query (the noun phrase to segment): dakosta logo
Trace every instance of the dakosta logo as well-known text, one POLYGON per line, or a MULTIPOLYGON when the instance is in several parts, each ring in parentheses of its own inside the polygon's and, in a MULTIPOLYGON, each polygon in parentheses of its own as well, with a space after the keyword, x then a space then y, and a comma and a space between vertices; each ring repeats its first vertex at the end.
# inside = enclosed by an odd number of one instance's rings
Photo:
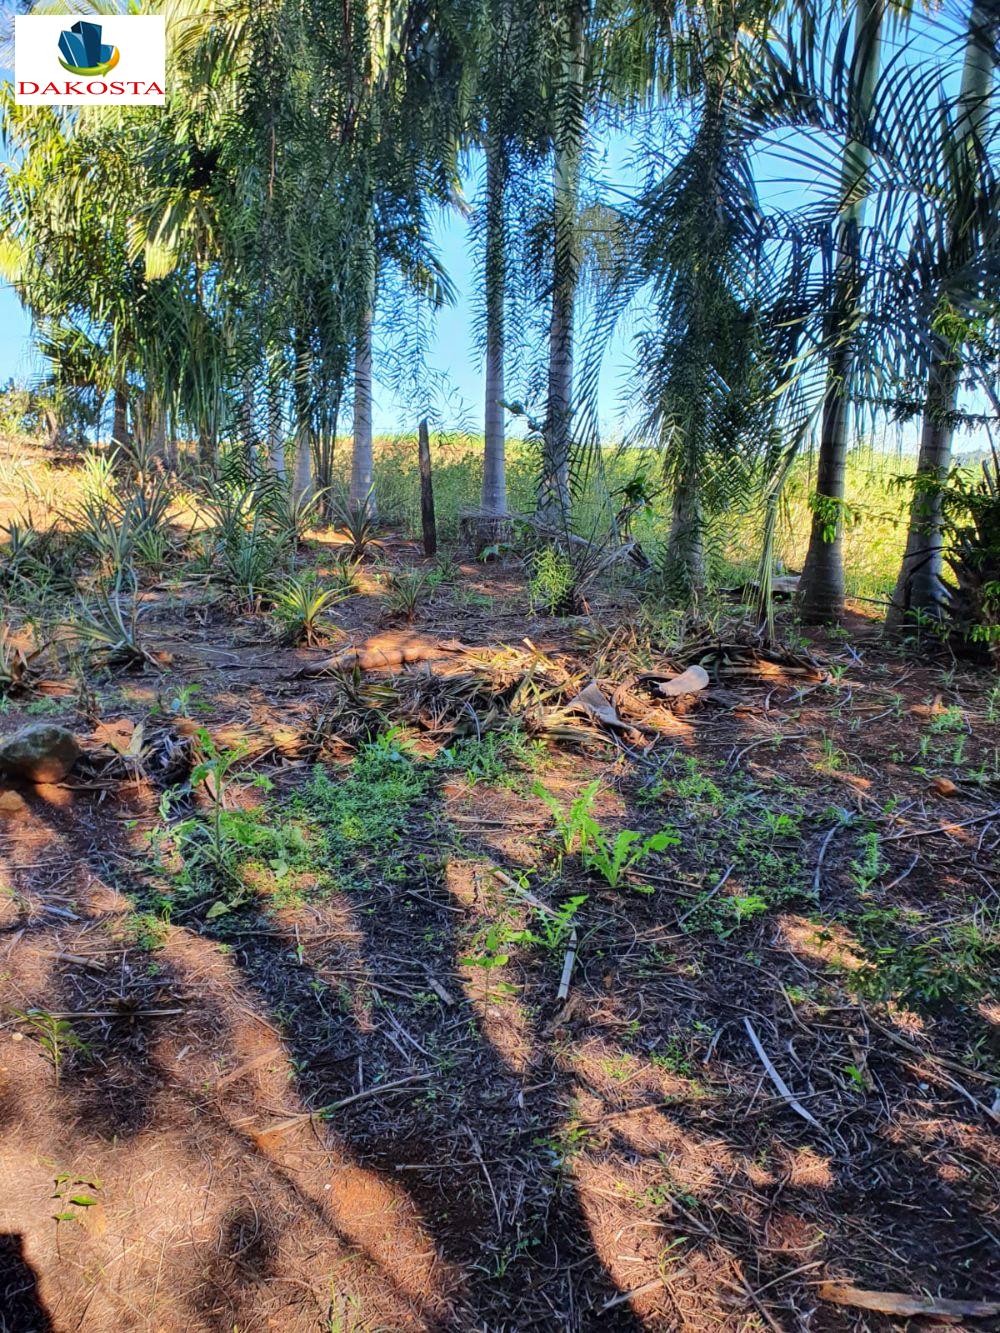
POLYGON ((23 105, 157 105, 165 102, 165 21, 162 15, 96 15, 69 23, 64 15, 16 15, 15 19, 14 102, 23 105))
POLYGON ((81 20, 73 24, 70 29, 62 32, 59 38, 60 63, 64 69, 75 75, 84 76, 104 76, 119 63, 120 53, 117 47, 102 43, 102 25, 81 20))

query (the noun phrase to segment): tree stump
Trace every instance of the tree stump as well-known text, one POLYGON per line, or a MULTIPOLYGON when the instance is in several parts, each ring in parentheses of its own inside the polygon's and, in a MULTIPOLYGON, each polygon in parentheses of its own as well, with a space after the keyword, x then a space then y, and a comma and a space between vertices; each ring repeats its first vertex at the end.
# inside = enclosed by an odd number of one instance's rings
POLYGON ((492 514, 479 511, 469 511, 460 515, 459 530, 461 542, 470 549, 477 558, 492 547, 498 548, 498 555, 504 546, 509 546, 513 538, 513 522, 511 516, 504 514, 492 514))

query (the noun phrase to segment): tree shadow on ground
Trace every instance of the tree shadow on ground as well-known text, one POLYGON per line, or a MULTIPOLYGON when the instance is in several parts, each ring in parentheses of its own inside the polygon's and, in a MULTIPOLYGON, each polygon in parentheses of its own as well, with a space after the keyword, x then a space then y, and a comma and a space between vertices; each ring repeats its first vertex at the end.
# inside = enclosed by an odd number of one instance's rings
POLYGON ((0 1233, 0 1333, 53 1333, 53 1326, 39 1294, 36 1274, 24 1255, 22 1236, 16 1233, 0 1233))
MULTIPOLYGON (((863 1096, 838 1126, 852 1152, 816 1139, 774 1095, 742 1036, 742 1017, 753 1005, 767 1047, 798 1070, 804 1043, 829 1065, 830 1024, 803 1038, 791 1027, 773 980, 791 984, 798 966, 779 956, 770 924, 747 930, 741 953, 718 947, 709 1013, 704 989, 691 1000, 683 969, 657 961, 658 975, 645 980, 630 945, 612 985, 620 1013, 589 1022, 613 1063, 635 1050, 621 1035, 633 1002, 657 1004, 656 990, 667 987, 656 1021, 672 1008, 702 1022, 727 1014, 711 1048, 734 1074, 729 1095, 740 1100, 738 1078, 751 1085, 742 1125, 733 1105, 718 1114, 695 1099, 649 1112, 634 1124, 615 1121, 615 1093, 569 1067, 564 1048, 575 1021, 554 1022, 553 1006, 519 1007, 515 1031, 506 1034, 468 986, 459 963, 468 948, 464 902, 449 883, 450 833, 418 818, 407 836, 404 877, 338 896, 337 913, 324 903, 309 905, 317 920, 301 937, 289 912, 260 915, 251 906, 220 920, 192 920, 191 929, 226 946, 252 995, 279 1031, 289 1058, 298 1105, 309 1110, 344 1103, 329 1115, 326 1147, 373 1172, 414 1200, 435 1249, 456 1275, 445 1302, 424 1301, 421 1327, 448 1329, 633 1329, 665 1326, 638 1315, 610 1273, 606 1226, 598 1243, 591 1204, 618 1181, 601 1179, 599 1153, 585 1162, 575 1135, 581 1121, 605 1138, 604 1154, 632 1166, 638 1182, 683 1140, 692 1153, 720 1165, 698 1185, 675 1178, 649 1219, 650 1231, 663 1246, 682 1238, 685 1262, 705 1262, 701 1291, 721 1298, 716 1317, 727 1319, 726 1300, 749 1309, 754 1288, 776 1281, 795 1264, 791 1250, 764 1244, 774 1220, 815 1220, 818 1233, 833 1195, 845 1211, 844 1240, 883 1282, 886 1259, 858 1220, 868 1207, 890 1224, 896 1262, 930 1285, 938 1266, 920 1255, 922 1226, 901 1230, 915 1207, 944 1220, 964 1201, 968 1223, 954 1239, 959 1250, 984 1244, 975 1227, 976 1209, 952 1180, 921 1180, 919 1144, 865 1138, 863 1096), (794 1153, 823 1155, 826 1171, 813 1182, 795 1178, 794 1153), (726 1294, 725 1284, 750 1257, 745 1283, 726 1294), (884 1179, 904 1188, 904 1200, 887 1198, 884 1179), (429 1076, 395 1091, 387 1085, 419 1074, 429 1076), (574 1102, 587 1098, 582 1118, 574 1102)), ((193 1311, 220 1329, 249 1313, 273 1274, 273 1255, 283 1226, 277 1206, 265 1216, 241 1206, 229 1214, 217 1272, 218 1308, 200 1305, 193 1311)), ((573 985, 591 1006, 610 999, 599 963, 587 957, 573 985)), ((117 885, 141 902, 147 886, 120 873, 117 885)), ((554 994, 552 972, 532 977, 531 994, 554 994)), ((267 1156, 266 1170, 281 1175, 281 1133, 267 1156)), ((77 849, 93 869, 109 870, 100 849, 77 849)), ((247 1152, 260 1153, 260 1134, 240 1130, 247 1152)), ((425 800, 430 809, 441 807, 441 789, 433 786, 425 800)), ((474 855, 502 863, 494 848, 477 847, 474 855)), ((806 1262, 827 1252, 806 1240, 806 1262)), ((396 1224, 389 1209, 382 1223, 390 1233, 396 1224)), ((140 1059, 127 1075, 141 1080, 140 1059)), ((873 1050, 872 1070, 884 1073, 873 1050)))

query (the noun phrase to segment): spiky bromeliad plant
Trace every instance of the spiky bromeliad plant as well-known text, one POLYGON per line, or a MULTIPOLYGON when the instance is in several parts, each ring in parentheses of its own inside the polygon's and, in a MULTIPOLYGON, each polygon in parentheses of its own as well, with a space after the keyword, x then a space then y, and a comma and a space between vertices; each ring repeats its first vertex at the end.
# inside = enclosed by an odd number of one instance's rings
POLYGON ((283 641, 293 644, 304 644, 309 647, 315 646, 332 628, 324 619, 326 612, 350 594, 341 587, 320 587, 313 573, 289 576, 273 591, 274 613, 281 626, 283 641))
POLYGON ((336 526, 344 531, 350 543, 350 559, 360 563, 369 548, 375 541, 377 526, 376 513, 373 494, 370 490, 360 501, 342 500, 334 507, 334 519, 336 526))
POLYGON ((81 602, 78 613, 71 626, 76 635, 102 656, 108 665, 129 669, 138 667, 146 663, 156 666, 156 660, 143 644, 138 624, 144 609, 138 605, 136 582, 132 574, 130 592, 123 589, 123 579, 119 577, 112 588, 99 591, 90 603, 81 602))

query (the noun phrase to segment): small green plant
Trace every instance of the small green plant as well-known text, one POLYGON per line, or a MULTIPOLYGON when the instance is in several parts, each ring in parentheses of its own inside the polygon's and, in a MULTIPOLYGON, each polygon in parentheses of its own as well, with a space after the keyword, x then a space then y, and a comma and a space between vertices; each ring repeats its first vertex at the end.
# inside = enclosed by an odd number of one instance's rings
POLYGON ((223 580, 239 604, 249 610, 256 610, 268 586, 273 580, 275 569, 281 562, 281 549, 266 527, 265 520, 261 514, 255 514, 249 531, 241 531, 237 539, 223 547, 221 558, 221 574, 223 580))
POLYGON ((194 712, 200 707, 196 697, 201 691, 201 687, 195 682, 178 688, 169 703, 169 712, 177 717, 191 720, 194 712))
POLYGON ((44 1009, 35 1008, 25 1011, 16 1011, 16 1017, 28 1026, 32 1034, 52 1063, 56 1087, 60 1085, 63 1063, 68 1052, 86 1052, 89 1048, 76 1032, 69 1020, 57 1016, 44 1009))
POLYGON ((359 577, 357 569, 349 558, 336 558, 333 563, 329 572, 330 585, 345 597, 356 594, 359 590, 359 577))
POLYGON ((393 573, 390 577, 387 594, 387 604, 390 615, 404 620, 408 623, 412 622, 421 603, 426 599, 429 589, 429 584, 426 576, 418 572, 393 573))
POLYGON ((273 517, 273 523, 279 543, 292 551, 297 550, 303 543, 309 530, 321 526, 321 507, 323 499, 329 492, 324 488, 296 495, 292 487, 284 486, 273 495, 270 507, 273 517))
POLYGON ((652 1052, 649 1058, 651 1064, 679 1077, 689 1078, 692 1074, 693 1068, 690 1055, 684 1043, 678 1038, 673 1038, 663 1047, 652 1052))
MULTIPOLYGON (((257 843, 258 822, 250 812, 228 809, 228 794, 232 771, 244 756, 241 749, 219 751, 206 731, 200 730, 196 737, 199 759, 190 776, 191 787, 204 787, 209 800, 208 819, 198 812, 174 824, 170 830, 170 836, 183 864, 185 886, 190 889, 205 889, 218 895, 207 915, 207 920, 223 915, 245 899, 246 889, 241 873, 242 864, 257 843)), ((161 802, 161 813, 165 818, 170 812, 169 792, 161 802)))
POLYGON ((536 552, 532 562, 532 572, 528 587, 531 609, 551 615, 572 614, 577 610, 575 592, 576 576, 572 563, 567 555, 554 545, 546 545, 536 552))
POLYGON ((79 639, 102 655, 108 665, 132 669, 147 662, 155 666, 156 661, 144 646, 139 629, 139 621, 144 609, 139 604, 133 575, 130 595, 124 593, 120 576, 111 589, 99 592, 91 603, 81 603, 76 617, 69 627, 79 639))
POLYGON ((374 492, 370 491, 361 501, 351 501, 345 498, 340 500, 334 507, 334 515, 337 528, 344 532, 349 542, 349 557, 355 564, 362 560, 370 547, 375 544, 377 528, 374 492))
POLYGON ((443 766, 463 771, 470 785, 482 783, 507 787, 515 786, 520 779, 514 769, 536 770, 544 750, 544 743, 529 740, 521 731, 512 729, 505 731, 489 731, 480 738, 463 738, 441 751, 437 761, 443 766))
POLYGON ((163 947, 168 936, 168 925, 162 918, 150 912, 135 912, 124 917, 121 922, 121 931, 124 942, 146 952, 152 952, 163 947))
MULTIPOLYGON (((665 829, 644 838, 641 832, 626 829, 619 832, 613 842, 607 839, 597 824, 591 821, 592 825, 581 851, 581 859, 588 870, 598 873, 612 889, 618 888, 627 872, 640 864, 652 854, 661 852, 680 843, 680 838, 674 831, 665 829)), ((646 885, 633 885, 637 892, 650 893, 652 888, 646 885)))
POLYGON ((439 552, 435 558, 433 566, 427 574, 428 583, 432 587, 437 587, 442 584, 453 583, 459 574, 459 566, 451 552, 439 552))
POLYGON ((338 588, 321 588, 313 572, 288 577, 273 592, 274 614, 279 624, 283 641, 291 645, 304 644, 311 647, 317 644, 329 627, 325 623, 325 614, 346 596, 338 588))
POLYGON ((599 778, 586 786, 567 808, 539 782, 532 785, 532 793, 543 801, 552 814, 563 852, 570 856, 576 848, 583 850, 590 829, 596 825, 590 814, 601 786, 599 778))
POLYGON ((859 842, 859 855, 851 861, 850 867, 852 880, 861 893, 867 891, 882 875, 884 867, 879 835, 875 829, 861 835, 859 842))
MULTIPOLYGON (((535 783, 532 790, 547 806, 553 815, 563 854, 570 855, 577 848, 585 868, 600 875, 612 889, 619 887, 627 871, 636 867, 650 855, 681 842, 674 830, 664 830, 646 837, 636 830, 622 830, 612 840, 606 836, 591 813, 601 784, 598 779, 586 787, 567 809, 559 800, 540 783, 535 783)), ((646 886, 637 887, 637 891, 651 892, 646 886)))
POLYGON ((83 1177, 67 1173, 61 1173, 54 1178, 54 1191, 51 1197, 56 1200, 60 1211, 52 1215, 55 1222, 80 1221, 80 1214, 76 1210, 86 1210, 96 1206, 99 1201, 94 1195, 102 1190, 102 1181, 97 1176, 83 1177))

